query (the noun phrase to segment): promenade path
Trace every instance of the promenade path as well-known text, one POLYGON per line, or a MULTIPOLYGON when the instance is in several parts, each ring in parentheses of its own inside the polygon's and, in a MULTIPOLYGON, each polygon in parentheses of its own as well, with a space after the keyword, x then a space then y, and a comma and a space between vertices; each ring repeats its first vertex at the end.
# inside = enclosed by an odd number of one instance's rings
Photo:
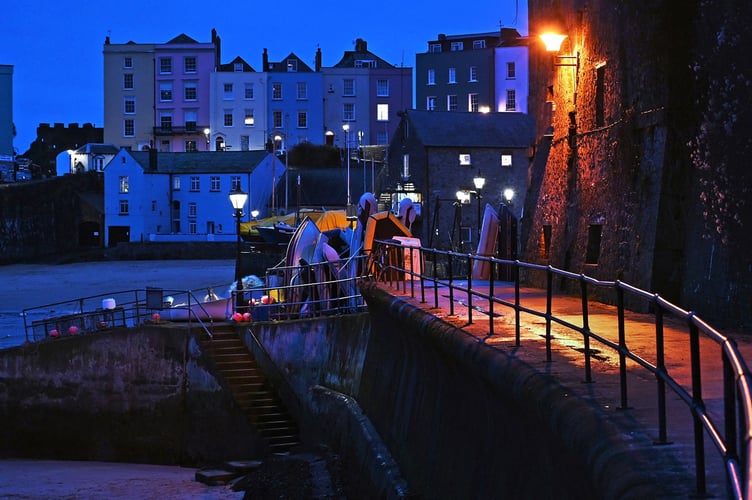
MULTIPOLYGON (((472 335, 479 342, 524 362, 540 373, 551 377, 573 394, 594 405, 621 431, 626 447, 640 449, 672 484, 678 498, 686 498, 696 492, 693 419, 685 403, 667 388, 667 443, 655 444, 659 437, 657 377, 636 363, 628 360, 627 384, 628 408, 620 408, 619 355, 608 347, 590 340, 592 382, 586 383, 583 335, 552 322, 551 362, 547 361, 545 344, 546 318, 522 312, 520 316, 520 345, 515 344, 515 310, 496 303, 491 316, 488 301, 474 297, 469 308, 468 293, 455 290, 451 305, 449 289, 441 285, 436 289, 427 281, 425 289, 425 302, 421 301, 420 281, 408 282, 379 283, 383 290, 472 335)), ((665 359, 668 374, 691 394, 691 373, 688 325, 666 315, 664 319, 665 359)), ((721 349, 718 344, 701 335, 702 395, 712 420, 722 428, 723 399, 721 349)), ((656 364, 656 332, 654 315, 628 312, 625 316, 626 343, 629 349, 652 364, 656 364)), ((617 307, 590 301, 588 305, 588 324, 591 332, 618 343, 617 307)), ((716 448, 706 436, 706 491, 715 498, 726 498, 726 481, 724 465, 716 448)), ((555 295, 552 301, 552 314, 576 326, 583 326, 582 303, 579 297, 555 295)), ((519 305, 538 311, 546 312, 546 290, 521 288, 519 305)), ((752 361, 752 333, 737 332, 727 335, 735 340, 746 362, 752 361)), ((511 282, 494 282, 494 297, 514 303, 514 288, 511 282)), ((489 282, 472 281, 472 291, 488 295, 489 282)), ((467 289, 467 282, 459 280, 453 286, 467 289)))

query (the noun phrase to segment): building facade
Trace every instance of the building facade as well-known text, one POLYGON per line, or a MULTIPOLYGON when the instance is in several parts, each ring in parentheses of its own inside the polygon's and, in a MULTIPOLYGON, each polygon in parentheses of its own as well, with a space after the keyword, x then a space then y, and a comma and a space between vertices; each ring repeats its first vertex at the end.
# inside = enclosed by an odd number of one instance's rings
POLYGON ((13 65, 8 65, 0 64, 0 156, 12 156, 15 154, 13 144, 14 136, 13 109, 13 65))
POLYGON ((527 40, 514 29, 504 28, 499 32, 456 35, 440 34, 437 39, 428 42, 428 52, 416 54, 416 82, 416 110, 474 112, 527 112, 527 40))
POLYGON ((268 206, 272 182, 278 183, 285 167, 277 165, 272 176, 272 156, 264 151, 202 152, 190 154, 150 151, 130 151, 122 148, 104 169, 104 204, 105 246, 113 246, 120 242, 163 241, 233 241, 237 236, 233 209, 229 201, 229 193, 237 187, 250 194, 244 216, 249 218, 251 210, 258 209, 260 218, 269 214, 268 206))
POLYGON ((520 113, 470 113, 410 110, 402 114, 398 130, 390 144, 388 169, 379 192, 394 193, 402 197, 409 197, 418 204, 421 219, 416 236, 421 239, 423 246, 459 250, 462 242, 467 250, 477 243, 481 209, 488 203, 497 211, 504 200, 503 192, 509 188, 515 193, 510 208, 517 218, 521 217, 529 182, 530 153, 534 138, 534 124, 531 116, 520 113), (480 176, 486 180, 481 190, 474 188, 474 178, 480 176), (469 196, 463 201, 457 198, 458 190, 469 196))

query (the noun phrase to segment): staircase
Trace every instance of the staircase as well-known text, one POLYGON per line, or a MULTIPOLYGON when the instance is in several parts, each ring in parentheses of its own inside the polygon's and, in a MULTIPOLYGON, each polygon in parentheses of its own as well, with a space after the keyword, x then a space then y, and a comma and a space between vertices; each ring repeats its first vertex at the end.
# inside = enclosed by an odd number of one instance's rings
POLYGON ((202 342, 204 349, 213 360, 235 400, 245 413, 251 423, 268 443, 269 450, 274 453, 288 452, 295 446, 300 444, 297 426, 265 378, 254 357, 238 336, 232 325, 215 325, 213 337, 202 342))

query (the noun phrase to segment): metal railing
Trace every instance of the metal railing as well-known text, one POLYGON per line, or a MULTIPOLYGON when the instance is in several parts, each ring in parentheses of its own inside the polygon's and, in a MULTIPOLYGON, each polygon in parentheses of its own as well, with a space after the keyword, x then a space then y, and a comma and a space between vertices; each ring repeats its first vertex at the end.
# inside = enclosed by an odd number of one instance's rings
POLYGON ((165 311, 179 311, 189 325, 195 323, 207 333, 208 337, 212 335, 213 321, 210 314, 204 309, 204 302, 195 295, 200 292, 181 290, 171 290, 159 288, 147 288, 121 291, 82 297, 24 309, 22 313, 26 338, 26 342, 35 342, 48 338, 104 331, 114 327, 132 327, 148 322, 158 322, 165 311))
POLYGON ((621 408, 628 408, 627 360, 653 374, 656 378, 658 443, 667 443, 667 389, 678 395, 692 417, 696 495, 707 496, 705 436, 712 442, 724 463, 729 494, 734 498, 752 498, 752 446, 752 379, 748 368, 735 342, 712 327, 692 312, 684 310, 659 296, 619 281, 601 281, 553 267, 467 254, 401 245, 393 241, 376 241, 369 261, 376 280, 389 283, 425 303, 432 300, 435 308, 439 308, 439 288, 449 295, 449 314, 454 315, 454 301, 463 300, 467 311, 469 325, 473 323, 473 310, 482 305, 486 308, 489 335, 494 335, 494 311, 502 307, 514 310, 515 344, 521 346, 520 315, 524 313, 545 320, 545 338, 546 360, 551 362, 552 326, 560 327, 582 335, 584 368, 586 382, 593 382, 592 341, 618 354, 620 397, 621 408), (718 361, 722 369, 722 401, 720 423, 715 422, 708 409, 712 402, 703 399, 703 366, 700 361, 700 336, 712 340, 720 349, 718 361), (626 304, 640 304, 653 315, 655 331, 654 361, 629 349, 625 326, 626 304), (671 376, 669 367, 680 360, 665 360, 668 352, 664 345, 666 322, 670 316, 673 329, 678 324, 686 333, 690 364, 690 380, 681 382, 671 376), (553 311, 554 283, 559 280, 559 290, 566 281, 570 290, 577 290, 581 304, 578 325, 574 320, 556 316, 553 311), (608 332, 595 332, 590 326, 589 302, 593 295, 598 295, 598 301, 613 304, 616 310, 615 333, 608 339, 608 332), (530 279, 535 272, 545 275, 545 310, 539 310, 525 305, 521 299, 521 275, 530 279), (507 296, 495 292, 504 282, 507 296), (509 286, 514 288, 513 297, 509 297, 509 286))
POLYGON ((299 266, 278 266, 267 270, 263 286, 233 292, 233 302, 237 313, 250 312, 253 321, 279 320, 287 320, 318 317, 331 315, 364 312, 367 308, 358 285, 359 280, 371 277, 367 262, 368 256, 358 256, 352 258, 329 262, 323 262, 299 266))

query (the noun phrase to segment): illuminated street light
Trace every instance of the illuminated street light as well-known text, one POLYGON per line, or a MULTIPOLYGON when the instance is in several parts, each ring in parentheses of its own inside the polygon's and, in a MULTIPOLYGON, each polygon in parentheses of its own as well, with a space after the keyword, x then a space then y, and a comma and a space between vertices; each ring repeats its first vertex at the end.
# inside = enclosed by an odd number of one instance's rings
POLYGON ((241 261, 241 219, 243 216, 243 209, 248 198, 248 194, 243 191, 238 184, 229 194, 230 201, 234 210, 234 216, 236 219, 236 234, 237 238, 236 249, 235 280, 237 283, 237 291, 239 292, 237 298, 237 307, 240 308, 243 303, 241 261))
POLYGON ((349 124, 344 124, 342 128, 345 134, 346 149, 347 159, 347 199, 346 204, 348 211, 351 205, 350 179, 350 152, 349 129, 349 124))
POLYGON ((206 139, 206 150, 209 151, 210 151, 210 130, 209 128, 205 128, 203 131, 204 134, 206 139))
POLYGON ((479 169, 477 176, 473 178, 473 183, 476 189, 476 196, 478 205, 477 214, 477 225, 478 237, 480 241, 481 229, 481 206, 482 190, 485 184, 486 180, 481 174, 479 169))

